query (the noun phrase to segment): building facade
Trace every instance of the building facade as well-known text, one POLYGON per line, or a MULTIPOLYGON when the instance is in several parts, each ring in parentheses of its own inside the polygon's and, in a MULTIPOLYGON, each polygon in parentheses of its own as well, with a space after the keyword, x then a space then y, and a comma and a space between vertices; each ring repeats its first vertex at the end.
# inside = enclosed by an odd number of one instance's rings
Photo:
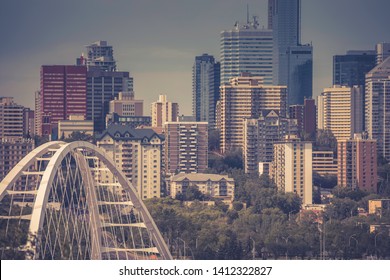
POLYGON ((114 56, 113 47, 107 44, 107 41, 98 41, 86 46, 87 54, 85 61, 88 68, 93 67, 98 67, 104 71, 112 72, 116 70, 116 62, 114 56))
POLYGON ((85 117, 80 115, 71 115, 68 120, 62 120, 58 122, 58 135, 60 139, 64 139, 68 138, 74 133, 78 132, 83 133, 87 135, 93 136, 94 132, 93 122, 89 120, 85 120, 85 117))
POLYGON ((239 76, 243 72, 249 72, 256 76, 260 76, 264 77, 264 84, 272 85, 273 65, 272 51, 273 49, 273 39, 271 30, 259 28, 259 24, 255 17, 253 22, 247 22, 247 24, 242 25, 238 23, 235 24, 234 29, 221 32, 220 46, 221 52, 221 85, 228 83, 231 78, 239 76))
POLYGON ((86 80, 87 72, 85 66, 61 65, 45 65, 41 67, 41 90, 37 97, 36 105, 39 103, 35 111, 39 111, 38 115, 40 118, 41 128, 37 131, 44 135, 56 134, 56 130, 58 125, 58 121, 67 119, 71 115, 81 115, 86 116, 87 101, 86 86, 86 80))
POLYGON ((115 72, 111 71, 106 71, 96 66, 94 67, 90 67, 87 74, 87 120, 92 120, 94 123, 94 130, 100 132, 104 130, 105 126, 106 115, 109 113, 109 102, 117 98, 120 92, 133 92, 133 79, 128 72, 118 71, 115 72))
POLYGON ((390 58, 387 58, 386 60, 377 66, 366 75, 365 111, 365 128, 368 133, 368 138, 377 140, 378 155, 384 158, 388 161, 390 161, 390 131, 389 127, 390 119, 390 115, 386 112, 390 112, 390 102, 387 97, 390 96, 390 58))
POLYGON ((361 51, 349 51, 344 55, 335 55, 333 58, 333 84, 351 87, 356 86, 365 86, 365 75, 371 70, 375 67, 376 56, 376 52, 373 50, 363 50, 361 51))
POLYGON ((337 140, 346 139, 350 139, 356 133, 361 133, 363 130, 363 97, 363 91, 362 87, 356 86, 351 87, 341 86, 334 86, 331 88, 325 88, 324 90, 318 98, 318 111, 317 120, 318 128, 324 130, 330 130, 337 140))
POLYGON ((234 197, 234 193, 235 183, 233 178, 230 178, 226 175, 207 174, 199 173, 194 174, 178 174, 171 177, 170 182, 170 196, 175 199, 178 194, 185 193, 187 188, 193 186, 197 188, 202 194, 207 195, 213 198, 219 198, 224 200, 233 201, 234 197))
POLYGON ((235 77, 230 80, 230 85, 225 85, 221 86, 220 110, 221 118, 220 124, 221 128, 220 132, 221 138, 221 152, 225 153, 230 150, 241 149, 243 143, 244 119, 249 118, 258 118, 262 111, 269 111, 274 110, 281 118, 286 117, 286 108, 287 88, 284 86, 279 86, 265 85, 263 81, 263 77, 253 77, 247 73, 242 73, 240 77, 235 77))
POLYGON ((244 119, 243 147, 242 145, 244 167, 245 173, 254 174, 258 173, 258 168, 259 162, 265 163, 266 162, 270 163, 273 159, 273 144, 284 139, 286 135, 292 134, 297 135, 298 131, 298 125, 296 119, 281 118, 275 111, 264 111, 258 119, 244 119))
POLYGON ((193 92, 192 107, 192 111, 193 115, 197 121, 205 121, 209 123, 209 128, 215 128, 215 115, 216 103, 219 99, 220 73, 220 63, 215 61, 214 57, 204 53, 202 56, 196 56, 192 71, 193 76, 192 81, 193 92))
POLYGON ((330 175, 331 176, 337 176, 338 172, 337 159, 333 151, 312 151, 312 159, 313 171, 317 172, 319 175, 324 176, 330 175))
POLYGON ((20 138, 24 136, 24 112, 25 108, 21 105, 15 103, 12 97, 0 97, 0 138, 20 138))
POLYGON ((159 97, 158 101, 151 103, 151 107, 152 127, 162 132, 165 123, 168 122, 174 122, 176 121, 178 116, 179 116, 179 108, 178 103, 168 101, 167 96, 165 95, 159 95, 159 97))
POLYGON ((274 148, 274 158, 271 169, 271 177, 274 181, 278 190, 288 193, 288 192, 295 193, 302 198, 303 205, 312 204, 312 143, 299 141, 298 139, 291 139, 284 142, 275 143, 274 148))
POLYGON ((303 104, 305 98, 312 98, 313 64, 313 48, 310 44, 304 45, 301 44, 301 0, 268 0, 268 26, 273 32, 274 43, 273 48, 273 62, 274 66, 273 75, 273 84, 278 85, 286 85, 288 89, 288 105, 303 104))
POLYGON ((177 121, 175 122, 166 122, 164 126, 165 140, 165 154, 164 152, 165 160, 165 172, 167 176, 179 173, 204 173, 208 167, 208 126, 207 122, 183 121, 177 121))
POLYGON ((307 137, 310 139, 314 139, 315 137, 317 127, 316 118, 317 110, 314 99, 305 99, 303 105, 289 105, 289 118, 296 119, 298 124, 299 135, 307 137))
MULTIPOLYGON (((117 125, 112 125, 99 136, 97 138, 97 146, 103 149, 114 161, 117 167, 123 171, 126 176, 137 190, 139 195, 143 199, 153 198, 161 196, 161 187, 162 183, 161 178, 161 169, 163 145, 164 138, 160 135, 156 134, 152 129, 131 129, 125 126, 117 125)), ((108 171, 100 171, 100 181, 107 184, 114 183, 112 174, 108 171)))
POLYGON ((376 65, 378 65, 382 63, 386 58, 390 56, 390 43, 389 43, 381 42, 383 43, 378 43, 376 46, 376 65))
POLYGON ((376 193, 378 180, 377 175, 377 156, 376 141, 374 140, 363 139, 361 135, 355 135, 355 139, 344 140, 338 141, 338 146, 337 150, 338 158, 338 186, 366 191, 372 193, 376 193))
MULTIPOLYGON (((34 149, 34 139, 14 138, 0 138, 0 183, 12 168, 18 164, 20 160, 21 160, 30 152, 34 149)), ((26 187, 20 179, 16 184, 17 189, 21 189, 26 187)))

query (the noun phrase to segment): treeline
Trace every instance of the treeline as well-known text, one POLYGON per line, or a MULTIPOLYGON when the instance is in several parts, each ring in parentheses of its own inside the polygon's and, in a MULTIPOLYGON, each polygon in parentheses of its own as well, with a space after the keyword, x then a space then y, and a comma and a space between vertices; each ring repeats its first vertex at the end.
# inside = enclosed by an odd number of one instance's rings
POLYGON ((358 216, 358 209, 363 208, 367 210, 368 200, 379 196, 356 191, 348 191, 341 189, 336 189, 325 212, 320 215, 310 212, 299 213, 301 201, 299 197, 294 194, 286 194, 278 192, 268 176, 254 177, 248 176, 239 169, 230 169, 228 173, 236 179, 236 200, 231 208, 220 202, 216 201, 215 206, 206 206, 196 199, 189 207, 185 202, 168 198, 146 200, 147 206, 169 246, 174 258, 215 259, 278 259, 282 258, 295 259, 337 259, 390 258, 390 238, 386 227, 370 234, 370 225, 390 224, 390 215, 387 211, 380 216, 358 216))

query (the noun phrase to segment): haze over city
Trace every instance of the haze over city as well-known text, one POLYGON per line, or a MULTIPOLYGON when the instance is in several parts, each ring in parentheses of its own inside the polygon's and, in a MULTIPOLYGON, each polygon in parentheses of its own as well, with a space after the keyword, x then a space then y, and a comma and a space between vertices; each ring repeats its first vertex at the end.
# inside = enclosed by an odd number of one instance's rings
MULTIPOLYGON (((85 52, 85 46, 97 40, 107 40, 114 49, 114 55, 120 71, 130 71, 134 79, 134 87, 136 96, 145 100, 144 106, 145 114, 150 112, 150 103, 156 100, 159 94, 167 94, 171 100, 179 103, 181 114, 191 115, 192 75, 191 71, 195 56, 206 52, 219 59, 220 51, 220 31, 231 29, 236 21, 245 22, 247 5, 250 14, 259 16, 260 26, 267 27, 267 0, 247 0, 179 1, 175 0, 159 1, 110 1, 106 0, 66 1, 24 1, 4 0, 0 12, 0 18, 2 43, 0 47, 0 91, 2 96, 14 96, 17 103, 34 108, 34 91, 40 88, 39 70, 41 65, 64 64, 75 64, 75 59, 85 52)), ((364 49, 373 49, 376 43, 387 41, 390 37, 389 25, 390 19, 387 15, 390 5, 390 1, 380 0, 365 1, 335 0, 324 1, 316 0, 302 0, 302 43, 313 43, 313 96, 317 96, 324 88, 332 85, 332 56, 338 54, 344 54, 347 50, 364 49)))

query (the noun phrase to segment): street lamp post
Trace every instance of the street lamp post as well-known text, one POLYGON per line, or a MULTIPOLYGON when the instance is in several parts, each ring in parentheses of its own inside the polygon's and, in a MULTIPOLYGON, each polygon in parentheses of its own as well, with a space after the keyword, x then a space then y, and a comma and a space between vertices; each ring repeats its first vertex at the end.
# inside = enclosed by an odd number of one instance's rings
POLYGON ((286 256, 285 257, 287 261, 288 258, 288 246, 287 248, 288 241, 291 236, 290 234, 289 236, 285 237, 281 237, 285 240, 286 244, 286 256))
POLYGON ((248 237, 252 240, 253 244, 252 253, 252 258, 254 261, 256 253, 255 246, 256 244, 254 239, 251 238, 253 237, 248 237))
POLYGON ((182 239, 178 237, 176 238, 180 240, 183 242, 184 246, 183 255, 185 256, 183 257, 185 260, 186 256, 186 242, 182 239))
POLYGON ((378 258, 377 249, 377 236, 383 232, 379 232, 377 233, 376 233, 374 238, 375 250, 376 258, 378 258))

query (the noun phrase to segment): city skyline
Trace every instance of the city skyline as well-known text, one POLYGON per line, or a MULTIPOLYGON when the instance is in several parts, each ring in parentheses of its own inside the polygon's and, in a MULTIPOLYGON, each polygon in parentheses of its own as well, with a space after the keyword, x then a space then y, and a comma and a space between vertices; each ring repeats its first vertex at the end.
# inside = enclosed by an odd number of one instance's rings
MULTIPOLYGON (((257 15, 260 19, 260 27, 267 27, 267 0, 236 1, 232 0, 198 1, 184 1, 168 0, 163 3, 151 1, 114 1, 102 0, 93 2, 93 13, 90 12, 91 1, 78 2, 74 1, 59 2, 42 0, 34 3, 23 3, 23 9, 19 9, 19 2, 5 0, 0 15, 0 24, 13 27, 1 30, 0 35, 4 39, 1 46, 0 87, 1 96, 13 96, 16 102, 29 107, 34 108, 34 92, 39 89, 39 70, 41 65, 74 64, 77 57, 86 52, 85 46, 99 40, 106 40, 113 48, 119 71, 129 71, 134 78, 134 87, 136 95, 145 101, 144 112, 149 115, 150 105, 161 94, 165 94, 174 102, 179 102, 182 114, 191 115, 192 75, 191 71, 194 57, 206 52, 220 60, 219 46, 220 32, 231 29, 236 21, 245 23, 247 3, 251 15, 257 15)), ((385 14, 390 5, 386 0, 362 1, 354 1, 353 7, 348 0, 334 1, 302 0, 302 42, 311 42, 313 46, 314 69, 313 80, 313 97, 317 96, 324 88, 332 85, 332 63, 333 55, 343 54, 348 50, 359 50, 374 49, 376 43, 390 41, 390 32, 384 28, 390 20, 385 14)))

